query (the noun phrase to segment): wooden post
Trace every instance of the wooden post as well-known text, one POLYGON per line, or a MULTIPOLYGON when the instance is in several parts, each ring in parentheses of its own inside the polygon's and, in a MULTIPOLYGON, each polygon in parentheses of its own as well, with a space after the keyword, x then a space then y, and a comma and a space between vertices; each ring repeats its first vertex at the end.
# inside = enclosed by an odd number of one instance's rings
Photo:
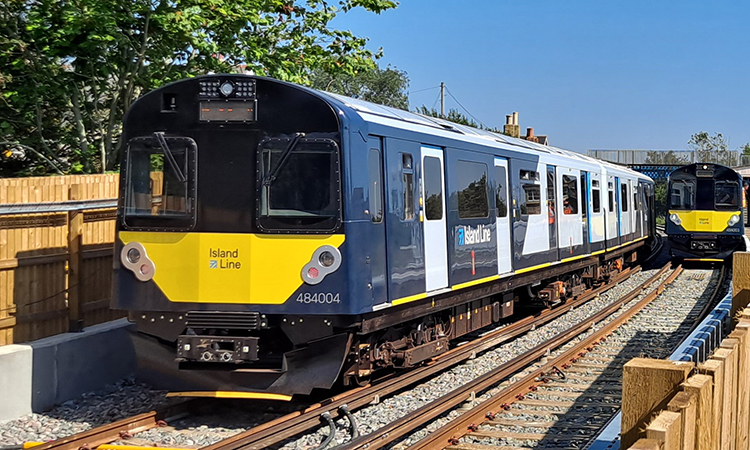
POLYGON ((747 387, 747 378, 750 371, 750 344, 748 340, 750 336, 749 332, 750 328, 750 324, 744 321, 740 321, 735 328, 733 332, 729 334, 729 338, 736 339, 738 343, 736 350, 738 355, 737 378, 738 382, 737 403, 737 418, 736 427, 737 431, 736 442, 736 448, 739 450, 748 450, 748 440, 749 436, 748 423, 750 404, 750 391, 747 387))
POLYGON ((661 450, 661 446, 659 441, 654 439, 649 439, 643 438, 634 443, 628 450, 661 450))
POLYGON ((697 366, 699 373, 711 376, 713 380, 713 397, 712 401, 713 407, 711 429, 715 431, 712 435, 712 443, 711 448, 714 450, 721 450, 721 436, 728 434, 728 430, 729 424, 722 422, 723 411, 724 375, 725 370, 723 361, 716 359, 710 359, 697 366))
POLYGON ((669 411, 661 411, 657 417, 650 423, 646 429, 646 439, 654 439, 663 443, 662 450, 680 450, 681 414, 669 411))
POLYGON ((734 441, 731 448, 738 450, 737 441, 739 433, 737 428, 739 401, 739 393, 740 387, 738 378, 739 374, 739 362, 740 358, 739 341, 733 338, 726 338, 720 343, 720 348, 726 349, 731 351, 733 358, 732 367, 733 365, 733 375, 731 378, 731 392, 730 396, 731 400, 730 406, 731 410, 731 423, 730 432, 731 436, 734 441))
MULTIPOLYGON (((83 211, 68 211, 68 252, 69 256, 68 265, 68 301, 69 323, 69 331, 74 332, 82 331, 83 327, 83 322, 81 312, 81 287, 80 283, 81 279, 82 257, 83 211)), ((80 185, 76 184, 70 186, 69 195, 69 200, 80 200, 82 194, 80 185)))
POLYGON ((681 441, 680 448, 683 450, 693 450, 696 448, 695 443, 696 433, 695 429, 696 423, 697 398, 695 394, 691 392, 685 392, 683 391, 676 394, 668 404, 668 410, 674 412, 679 413, 681 417, 681 441))
POLYGON ((733 390, 732 392, 733 381, 735 377, 736 357, 733 351, 723 348, 718 348, 710 358, 722 361, 724 367, 723 384, 722 425, 721 450, 732 450, 734 447, 734 430, 732 418, 733 390))
POLYGON ((682 385, 683 389, 686 393, 694 395, 697 401, 696 406, 696 420, 694 423, 695 448, 698 450, 711 450, 713 431, 711 427, 712 423, 713 403, 712 405, 713 391, 713 381, 711 376, 698 374, 692 376, 682 385))
MULTIPOLYGON (((747 431, 747 433, 744 450, 750 450, 750 387, 747 386, 747 381, 750 376, 750 320, 742 319, 738 324, 734 331, 745 332, 744 352, 746 360, 744 368, 745 371, 741 378, 743 391, 744 396, 742 400, 744 408, 743 411, 744 415, 744 419, 741 418, 738 426, 744 426, 747 431)), ((746 308, 744 311, 750 313, 750 309, 746 308)))
POLYGON ((733 265, 732 284, 733 294, 731 314, 733 327, 736 323, 737 311, 746 308, 750 303, 750 252, 735 252, 733 255, 733 265))
POLYGON ((681 362, 640 358, 634 358, 625 364, 623 368, 622 412, 621 432, 622 440, 621 448, 626 449, 633 445, 642 435, 642 431, 651 420, 653 411, 664 410, 669 399, 679 391, 680 384, 685 381, 695 366, 693 362, 681 362))

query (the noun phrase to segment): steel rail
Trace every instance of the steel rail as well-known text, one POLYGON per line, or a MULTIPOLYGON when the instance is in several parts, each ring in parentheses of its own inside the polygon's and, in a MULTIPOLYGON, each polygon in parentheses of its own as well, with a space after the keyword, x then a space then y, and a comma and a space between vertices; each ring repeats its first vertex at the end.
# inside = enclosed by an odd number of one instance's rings
POLYGON ((93 449, 101 445, 110 443, 131 436, 136 433, 157 427, 166 425, 167 421, 187 415, 194 401, 187 400, 165 408, 140 414, 108 424, 93 428, 89 430, 50 442, 34 446, 34 450, 84 450, 93 449))
POLYGON ((344 404, 352 411, 377 401, 381 398, 404 389, 466 360, 483 351, 487 350, 548 322, 568 311, 588 301, 625 280, 637 270, 625 270, 609 283, 581 295, 576 299, 554 308, 544 310, 536 315, 526 317, 507 326, 489 333, 481 338, 451 350, 435 358, 427 365, 413 369, 396 377, 384 379, 375 384, 355 389, 312 405, 305 409, 288 414, 206 447, 200 450, 258 450, 276 444, 315 427, 321 424, 320 417, 326 411, 335 419, 342 416, 338 408, 344 404))
MULTIPOLYGON (((532 364, 552 350, 568 342, 620 309, 647 289, 671 267, 668 263, 654 275, 623 298, 617 300, 572 328, 565 330, 546 342, 483 375, 471 382, 421 407, 410 414, 379 429, 374 432, 351 441, 338 447, 339 450, 350 450, 361 449, 374 450, 385 446, 409 434, 415 430, 462 404, 474 394, 482 392, 532 364)), ((488 410, 497 409, 498 405, 512 403, 512 399, 517 395, 528 392, 528 388, 534 384, 536 379, 556 366, 562 365, 570 356, 581 353, 603 334, 598 332, 595 339, 589 338, 538 370, 503 391, 501 395, 482 403, 450 423, 445 427, 432 433, 426 438, 414 445, 409 450, 444 448, 459 430, 466 430, 470 424, 481 422, 488 410), (440 441, 440 445, 430 444, 440 441)), ((681 271, 681 266, 646 297, 637 304, 626 311, 621 317, 629 318, 657 296, 681 271)), ((604 330, 608 330, 612 328, 609 324, 604 330)))

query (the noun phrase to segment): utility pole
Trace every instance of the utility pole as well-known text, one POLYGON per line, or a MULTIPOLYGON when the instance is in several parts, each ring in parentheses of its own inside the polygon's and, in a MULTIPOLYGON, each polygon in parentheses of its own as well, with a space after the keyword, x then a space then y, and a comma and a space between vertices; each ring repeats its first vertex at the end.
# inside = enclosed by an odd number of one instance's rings
POLYGON ((441 82, 440 87, 440 117, 443 118, 445 117, 445 87, 444 82, 441 82))

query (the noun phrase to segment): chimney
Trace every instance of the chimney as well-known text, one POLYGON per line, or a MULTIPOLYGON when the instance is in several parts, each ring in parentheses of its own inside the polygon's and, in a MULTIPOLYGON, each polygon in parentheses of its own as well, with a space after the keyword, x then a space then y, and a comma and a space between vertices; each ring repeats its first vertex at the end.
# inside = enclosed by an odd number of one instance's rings
POLYGON ((539 142, 538 138, 535 137, 533 133, 533 128, 529 127, 528 129, 527 127, 527 134, 524 138, 525 140, 533 142, 539 142))
POLYGON ((518 123, 518 113, 513 111, 512 115, 506 115, 506 123, 504 126, 503 133, 507 135, 512 137, 519 138, 520 136, 520 129, 518 123))

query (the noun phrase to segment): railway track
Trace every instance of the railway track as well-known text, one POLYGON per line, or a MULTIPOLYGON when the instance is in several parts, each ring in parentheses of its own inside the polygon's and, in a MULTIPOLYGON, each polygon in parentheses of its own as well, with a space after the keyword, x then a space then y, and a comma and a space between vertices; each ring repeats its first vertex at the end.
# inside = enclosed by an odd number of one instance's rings
MULTIPOLYGON (((583 448, 620 408, 621 368, 629 359, 646 353, 668 354, 691 329, 702 313, 702 309, 688 303, 671 303, 673 311, 685 307, 691 308, 691 313, 686 316, 675 314, 656 315, 654 310, 667 307, 663 304, 652 304, 663 292, 667 284, 672 283, 682 270, 679 266, 649 293, 636 300, 619 316, 556 356, 517 376, 517 381, 499 389, 490 398, 431 432, 427 437, 409 445, 406 439, 417 428, 427 425, 457 405, 455 401, 444 397, 377 432, 351 441, 339 450, 365 449, 372 450, 389 446, 411 450, 487 450, 491 448, 515 449, 526 448, 583 448), (651 306, 651 311, 641 315, 640 321, 632 318, 651 306), (660 332, 669 334, 671 339, 656 339, 660 332)), ((718 288, 705 303, 710 305, 715 299, 718 288)), ((465 391, 452 396, 457 401, 465 391)), ((694 277, 707 276, 697 273, 688 275, 694 277)))
MULTIPOLYGON (((294 436, 319 426, 322 418, 335 419, 348 416, 348 412, 366 405, 379 402, 382 398, 402 390, 474 357, 478 354, 508 341, 549 322, 571 310, 578 307, 625 280, 640 269, 624 271, 608 283, 554 308, 545 310, 519 320, 488 333, 475 340, 466 343, 436 358, 426 365, 398 375, 392 375, 376 381, 369 385, 351 390, 316 403, 221 441, 203 449, 210 450, 259 449, 278 444, 294 436)), ((126 439, 137 433, 163 425, 169 421, 189 414, 193 401, 187 401, 164 410, 154 411, 129 418, 35 447, 35 450, 69 450, 92 449, 104 444, 126 439)))

